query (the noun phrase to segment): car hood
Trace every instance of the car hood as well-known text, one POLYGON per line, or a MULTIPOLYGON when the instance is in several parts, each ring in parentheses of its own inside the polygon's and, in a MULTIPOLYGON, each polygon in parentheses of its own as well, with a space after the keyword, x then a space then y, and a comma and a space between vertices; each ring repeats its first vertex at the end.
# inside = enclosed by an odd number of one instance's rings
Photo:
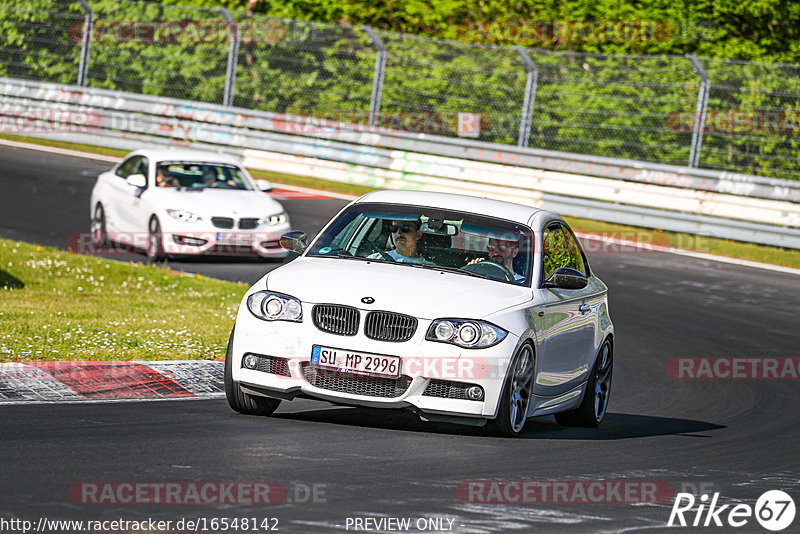
POLYGON ((201 216, 211 217, 216 216, 240 218, 245 217, 262 218, 283 211, 281 204, 274 200, 267 194, 260 191, 250 191, 211 189, 195 191, 172 188, 159 188, 152 200, 162 209, 183 209, 201 216))
POLYGON ((337 303, 368 310, 389 310, 425 319, 445 317, 458 317, 480 319, 503 309, 531 300, 532 292, 529 288, 458 274, 409 266, 331 258, 313 258, 301 257, 273 271, 267 277, 268 290, 288 294, 308 303, 337 303), (374 298, 374 304, 365 304, 360 300, 366 297, 374 298))

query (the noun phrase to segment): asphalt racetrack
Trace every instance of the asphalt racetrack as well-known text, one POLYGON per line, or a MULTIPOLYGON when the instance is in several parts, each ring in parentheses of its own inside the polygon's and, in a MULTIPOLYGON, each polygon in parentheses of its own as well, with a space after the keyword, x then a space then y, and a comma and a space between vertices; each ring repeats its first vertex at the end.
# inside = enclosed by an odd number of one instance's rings
MULTIPOLYGON (((304 400, 283 403, 273 418, 247 417, 232 412, 224 400, 10 405, 0 406, 0 518, 98 520, 189 519, 276 518, 279 532, 394 531, 390 518, 410 518, 409 532, 617 532, 666 530, 676 492, 719 494, 719 504, 743 503, 752 507, 763 492, 780 488, 800 503, 800 379, 689 379, 672 377, 667 368, 671 359, 713 357, 760 359, 800 357, 800 276, 660 253, 620 252, 589 254, 590 266, 610 286, 610 310, 616 328, 615 367, 609 414, 600 429, 563 429, 550 416, 532 420, 521 440, 488 438, 475 428, 420 422, 413 414, 341 407, 304 400), (273 483, 271 504, 92 504, 86 483, 273 483), (469 481, 505 481, 540 481, 534 502, 517 503, 518 492, 490 502, 490 491, 463 491, 469 481), (668 491, 665 498, 647 502, 608 489, 617 483, 668 491), (570 490, 557 498, 542 498, 541 488, 568 481, 570 490), (586 499, 573 490, 595 482, 603 489, 586 499)), ((71 233, 89 230, 89 192, 97 173, 110 167, 110 163, 0 146, 0 236, 64 248, 71 233)), ((172 264, 173 268, 251 283, 278 263, 197 260, 172 264)), ((282 199, 295 228, 314 234, 346 201, 335 199, 282 199)), ((767 532, 752 516, 743 527, 688 527, 678 531, 767 532)), ((800 517, 785 532, 800 531, 800 517)))

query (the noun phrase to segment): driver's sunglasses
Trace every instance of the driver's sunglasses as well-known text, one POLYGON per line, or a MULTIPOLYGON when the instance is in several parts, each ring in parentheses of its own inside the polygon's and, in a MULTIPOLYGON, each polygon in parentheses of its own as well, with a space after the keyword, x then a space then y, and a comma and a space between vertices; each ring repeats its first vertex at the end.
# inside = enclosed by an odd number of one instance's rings
POLYGON ((404 224, 400 225, 396 224, 391 224, 390 229, 391 233, 396 233, 399 231, 402 233, 409 233, 417 227, 411 224, 404 224))

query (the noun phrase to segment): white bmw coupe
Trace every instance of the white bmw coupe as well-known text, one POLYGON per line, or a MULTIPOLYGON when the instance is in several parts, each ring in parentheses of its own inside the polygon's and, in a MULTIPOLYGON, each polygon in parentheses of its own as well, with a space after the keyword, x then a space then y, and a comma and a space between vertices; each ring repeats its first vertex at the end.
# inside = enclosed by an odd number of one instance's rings
POLYGON ((244 167, 232 158, 220 154, 182 149, 152 149, 133 152, 111 170, 99 175, 91 194, 92 239, 96 247, 111 243, 144 250, 153 262, 169 255, 223 254, 227 255, 252 254, 267 258, 284 258, 288 252, 279 245, 280 236, 290 230, 290 222, 281 204, 264 192, 272 188, 268 181, 253 179, 244 167))
POLYGON ((513 437, 521 433, 528 418, 553 413, 560 424, 595 427, 604 419, 609 399, 613 362, 613 328, 608 309, 606 285, 593 274, 577 239, 563 219, 550 212, 511 203, 460 195, 402 191, 377 191, 352 202, 333 218, 309 246, 303 232, 291 232, 281 238, 282 245, 303 255, 267 274, 244 295, 226 352, 225 383, 228 402, 236 412, 269 416, 283 400, 308 397, 338 404, 412 410, 425 420, 487 425, 496 434, 513 437))

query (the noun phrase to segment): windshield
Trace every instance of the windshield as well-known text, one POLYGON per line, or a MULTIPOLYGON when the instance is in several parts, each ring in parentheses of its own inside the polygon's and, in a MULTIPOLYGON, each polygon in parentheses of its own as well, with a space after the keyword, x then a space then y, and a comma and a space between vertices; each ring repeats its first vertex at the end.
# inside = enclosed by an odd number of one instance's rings
POLYGON ((340 215, 315 242, 308 252, 308 256, 349 258, 388 262, 409 266, 428 268, 441 268, 468 276, 477 276, 520 285, 530 285, 532 238, 531 230, 523 225, 490 217, 461 212, 419 207, 366 203, 352 206, 340 215))
POLYGON ((155 183, 157 187, 178 187, 199 190, 211 188, 240 190, 252 190, 250 183, 241 169, 233 165, 214 163, 166 161, 158 164, 156 171, 155 183))

